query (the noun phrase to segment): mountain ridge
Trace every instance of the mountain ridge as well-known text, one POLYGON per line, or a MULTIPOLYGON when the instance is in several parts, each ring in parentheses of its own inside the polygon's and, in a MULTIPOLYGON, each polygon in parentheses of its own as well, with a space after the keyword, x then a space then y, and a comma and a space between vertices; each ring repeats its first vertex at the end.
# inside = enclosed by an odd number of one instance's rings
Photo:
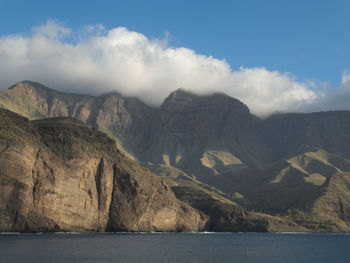
POLYGON ((250 213, 233 202, 191 183, 181 183, 157 176, 120 153, 113 140, 106 135, 70 117, 60 117, 31 121, 17 114, 0 108, 0 231, 39 232, 76 231, 80 232, 151 231, 171 232, 188 231, 250 231, 261 232, 297 229, 301 231, 306 230, 290 220, 261 214, 250 213), (178 192, 174 193, 177 188, 186 189, 187 197, 178 192), (197 207, 195 201, 206 205, 197 207))
POLYGON ((322 184, 327 181, 346 183, 348 181, 333 178, 346 178, 350 168, 346 165, 350 156, 350 111, 335 111, 329 112, 277 114, 264 119, 254 116, 244 104, 235 99, 223 94, 203 96, 192 94, 182 90, 175 91, 167 97, 159 108, 153 108, 134 98, 125 98, 119 94, 108 94, 97 97, 50 93, 47 97, 41 95, 27 83, 21 83, 11 89, 0 92, 0 104, 27 117, 34 119, 46 117, 69 116, 76 118, 89 125, 108 134, 116 140, 118 147, 123 153, 158 173, 173 175, 183 172, 189 179, 216 187, 240 205, 259 212, 267 212, 295 218, 307 226, 309 222, 315 230, 318 225, 328 227, 329 231, 346 231, 348 222, 340 218, 347 218, 348 204, 342 196, 347 196, 347 191, 336 184, 329 188, 322 184), (331 217, 324 214, 317 202, 320 198, 332 204, 331 217), (313 158, 310 165, 302 168, 304 164, 298 162, 301 159, 313 158), (313 220, 316 218, 333 218, 332 224, 313 220), (272 202, 271 210, 266 210, 269 200, 281 200, 281 202, 272 202), (310 207, 290 205, 291 199, 297 204, 309 204, 310 207), (339 192, 329 194, 327 188, 339 192), (343 213, 340 212, 339 199, 343 207, 343 213), (289 211, 295 209, 300 211, 296 213, 289 211), (325 155, 333 160, 327 161, 325 155), (303 220, 295 217, 302 216, 303 220), (294 191, 300 193, 295 196, 294 191))

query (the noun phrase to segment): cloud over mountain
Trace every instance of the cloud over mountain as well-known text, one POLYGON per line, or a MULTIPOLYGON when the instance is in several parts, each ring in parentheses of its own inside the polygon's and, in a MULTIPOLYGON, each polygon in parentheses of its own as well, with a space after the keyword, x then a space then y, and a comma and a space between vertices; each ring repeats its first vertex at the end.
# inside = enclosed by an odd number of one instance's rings
MULTIPOLYGON (((31 80, 40 82, 52 88, 65 91, 92 94, 96 95, 117 90, 127 96, 137 96, 149 104, 159 105, 166 96, 175 89, 182 88, 200 94, 205 94, 215 91, 221 91, 241 100, 249 106, 253 113, 260 115, 265 115, 275 111, 297 111, 302 110, 322 99, 323 93, 313 81, 299 82, 289 74, 276 71, 270 71, 264 68, 241 68, 233 72, 228 63, 210 56, 198 54, 193 50, 181 47, 173 47, 168 44, 166 39, 149 39, 142 34, 120 27, 107 30, 101 25, 87 27, 85 31, 79 33, 52 20, 41 26, 33 28, 30 34, 4 36, 0 38, 0 85, 2 89, 22 80, 31 80)), ((343 75, 343 86, 350 86, 349 75, 343 75)))
POLYGON ((349 99, 350 101, 350 74, 346 71, 344 71, 342 77, 339 87, 331 89, 327 89, 326 96, 323 96, 314 101, 314 104, 308 105, 304 108, 306 111, 313 111, 336 110, 349 110, 350 108, 349 99))

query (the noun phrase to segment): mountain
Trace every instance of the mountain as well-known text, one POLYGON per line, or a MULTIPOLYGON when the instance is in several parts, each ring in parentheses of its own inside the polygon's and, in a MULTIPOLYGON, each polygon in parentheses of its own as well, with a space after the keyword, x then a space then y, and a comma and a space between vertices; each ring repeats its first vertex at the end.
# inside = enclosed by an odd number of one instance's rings
POLYGON ((272 160, 280 160, 282 156, 283 158, 288 157, 315 149, 323 149, 331 153, 348 158, 350 157, 350 136, 348 132, 350 128, 350 111, 330 111, 328 112, 321 112, 298 114, 280 114, 269 117, 265 122, 264 136, 266 143, 273 151, 272 160))
POLYGON ((334 232, 341 231, 349 232, 350 198, 349 177, 350 161, 346 159, 319 149, 312 151, 300 154, 284 160, 279 161, 264 169, 251 168, 236 174, 224 174, 209 183, 227 193, 232 193, 232 200, 234 200, 239 204, 248 209, 274 215, 284 215, 309 229, 318 230, 325 230, 334 232))
POLYGON ((170 187, 161 179, 122 155, 116 147, 114 141, 106 135, 87 126, 81 122, 71 118, 61 118, 47 119, 31 122, 21 116, 5 110, 0 110, 0 182, 0 231, 185 231, 199 230, 204 227, 207 217, 184 203, 177 200, 170 187))
POLYGON ((71 117, 60 117, 31 121, 8 110, 0 109, 0 231, 40 232, 63 231, 98 232, 109 231, 200 231, 204 230, 237 231, 269 231, 303 229, 291 220, 248 212, 233 202, 207 190, 190 181, 181 183, 155 175, 121 153, 113 140, 103 133, 71 117), (185 197, 178 190, 184 188, 197 194, 185 197), (193 204, 194 199, 209 204, 201 207, 193 204), (221 211, 219 216, 215 211, 221 211))
POLYGON ((250 114, 249 110, 243 103, 224 94, 215 94, 208 96, 199 96, 180 90, 173 92, 164 102, 159 109, 152 108, 135 98, 125 98, 116 92, 96 97, 58 92, 45 87, 38 83, 25 81, 17 84, 4 91, 0 92, 0 106, 18 113, 30 119, 66 116, 74 117, 106 133, 116 139, 120 148, 124 153, 141 162, 161 163, 173 166, 200 177, 217 174, 220 169, 240 169, 246 165, 260 165, 266 161, 264 144, 259 140, 261 131, 260 119, 250 114))
POLYGON ((117 93, 111 93, 96 97, 87 95, 69 94, 56 91, 34 82, 24 81, 0 92, 0 106, 32 119, 66 116, 74 117, 95 128, 106 133, 117 140, 119 148, 130 157, 142 162, 160 163, 173 166, 203 179, 228 171, 234 172, 249 167, 265 167, 273 162, 315 149, 322 149, 348 158, 350 154, 350 138, 347 132, 350 127, 350 111, 325 112, 304 114, 278 114, 263 120, 251 114, 247 106, 233 98, 221 93, 204 96, 199 96, 180 89, 170 94, 159 108, 152 108, 135 98, 126 98, 117 93))
POLYGON ((238 100, 221 93, 201 96, 180 89, 170 94, 159 108, 150 107, 138 99, 124 97, 116 92, 95 97, 84 95, 61 93, 45 87, 37 83, 25 81, 0 92, 0 106, 16 112, 30 119, 64 116, 74 117, 114 138, 117 142, 118 149, 125 155, 159 175, 171 185, 177 183, 171 187, 177 198, 198 209, 208 217, 213 216, 207 209, 209 205, 204 208, 188 196, 200 196, 207 200, 207 193, 224 198, 226 203, 234 202, 238 206, 261 213, 279 215, 288 220, 293 220, 313 231, 350 231, 350 221, 348 215, 350 210, 348 181, 350 148, 350 111, 321 112, 300 114, 278 114, 262 119, 251 114, 247 106, 238 100), (200 193, 192 189, 200 189, 200 193))

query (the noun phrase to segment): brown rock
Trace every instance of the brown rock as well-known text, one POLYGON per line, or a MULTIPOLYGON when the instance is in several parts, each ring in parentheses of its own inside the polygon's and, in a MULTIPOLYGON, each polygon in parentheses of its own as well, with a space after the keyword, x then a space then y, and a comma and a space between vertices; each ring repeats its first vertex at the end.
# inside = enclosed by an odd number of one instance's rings
POLYGON ((115 142, 103 134, 73 119, 67 118, 49 119, 33 123, 15 114, 4 110, 0 110, 0 185, 0 231, 114 231, 118 230, 129 231, 195 231, 203 229, 207 218, 196 210, 176 199, 170 187, 161 179, 122 155, 115 146, 115 142))

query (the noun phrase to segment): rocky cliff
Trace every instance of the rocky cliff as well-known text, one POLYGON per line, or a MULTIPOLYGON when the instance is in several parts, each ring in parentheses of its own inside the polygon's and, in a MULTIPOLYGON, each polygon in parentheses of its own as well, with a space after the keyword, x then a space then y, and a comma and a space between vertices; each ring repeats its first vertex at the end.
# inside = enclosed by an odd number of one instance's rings
POLYGON ((0 106, 20 114, 30 119, 66 116, 77 118, 83 122, 108 134, 116 140, 121 151, 138 161, 169 165, 180 169, 190 175, 194 175, 205 181, 212 176, 228 172, 236 173, 243 169, 252 167, 263 168, 268 166, 272 163, 287 158, 315 149, 322 149, 326 151, 346 158, 350 157, 350 141, 348 137, 348 131, 350 127, 350 111, 342 111, 301 114, 278 114, 263 120, 252 115, 246 105, 235 99, 220 93, 204 96, 198 96, 182 90, 172 92, 159 108, 152 108, 135 98, 126 98, 117 93, 106 94, 98 97, 74 94, 68 94, 49 89, 38 83, 23 81, 0 93, 0 106))
POLYGON ((0 109, 0 231, 186 231, 197 231, 203 229, 208 219, 205 215, 177 199, 171 189, 163 180, 146 169, 141 167, 121 154, 115 146, 115 142, 106 135, 91 128, 78 121, 71 118, 58 118, 32 122, 14 113, 0 109))
POLYGON ((121 153, 116 146, 115 141, 103 133, 98 131, 71 117, 59 117, 32 121, 9 111, 0 108, 0 231, 40 232, 65 231, 93 232, 116 231, 201 231, 206 230, 229 231, 250 231, 305 230, 289 220, 250 213, 235 203, 221 196, 206 190, 190 179, 186 182, 175 181, 167 177, 163 178, 155 175, 121 153), (198 200, 202 200, 203 205, 198 205, 198 200), (182 193, 180 189, 186 189, 186 194, 182 193))
POLYGON ((116 92, 96 97, 82 95, 61 93, 50 89, 38 83, 23 81, 0 93, 0 106, 11 110, 31 119, 65 116, 71 116, 106 133, 116 139, 121 150, 130 157, 142 162, 149 162, 174 166, 202 178, 216 174, 228 169, 238 170, 247 165, 260 165, 264 163, 267 157, 265 153, 268 149, 260 138, 261 130, 260 119, 250 114, 249 110, 243 103, 224 94, 217 94, 205 96, 199 96, 180 90, 173 92, 164 102, 159 109, 152 108, 135 98, 125 98, 116 92))
MULTIPOLYGON (((347 178, 350 171, 350 111, 319 112, 306 114, 278 114, 264 120, 250 114, 248 107, 239 101, 219 92, 211 95, 199 96, 182 90, 173 91, 159 108, 153 108, 134 98, 126 98, 116 92, 96 97, 58 92, 36 83, 27 81, 19 83, 0 93, 0 106, 7 108, 31 119, 46 118, 46 117, 72 116, 116 139, 119 151, 160 175, 167 175, 179 183, 183 178, 196 185, 230 199, 233 202, 250 210, 282 216, 297 221, 313 231, 350 231, 350 221, 347 215, 350 208, 346 198, 350 192, 347 187, 347 178), (322 208, 322 202, 325 202, 327 209, 322 208)), ((212 214, 180 194, 189 192, 175 191, 179 198, 209 217, 212 214)), ((67 147, 63 144, 52 149, 67 147)))

